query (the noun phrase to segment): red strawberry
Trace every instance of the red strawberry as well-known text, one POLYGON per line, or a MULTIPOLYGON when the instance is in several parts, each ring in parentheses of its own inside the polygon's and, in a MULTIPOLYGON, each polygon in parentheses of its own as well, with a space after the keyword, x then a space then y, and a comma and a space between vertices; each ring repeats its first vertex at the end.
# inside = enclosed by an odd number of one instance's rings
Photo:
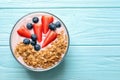
POLYGON ((54 19, 53 16, 48 16, 49 22, 50 23, 52 23, 54 19))
POLYGON ((37 23, 35 24, 33 24, 34 35, 35 34, 36 34, 38 42, 41 42, 42 40, 42 25, 37 23))
POLYGON ((42 48, 46 46, 50 43, 56 39, 57 35, 57 33, 53 31, 50 30, 45 39, 42 45, 42 48))
POLYGON ((28 38, 31 38, 31 34, 30 33, 28 29, 27 31, 27 29, 24 25, 18 29, 17 32, 20 36, 28 38))
POLYGON ((49 24, 53 22, 53 16, 49 16, 46 15, 42 16, 41 20, 43 29, 43 33, 46 34, 48 32, 49 28, 49 24))

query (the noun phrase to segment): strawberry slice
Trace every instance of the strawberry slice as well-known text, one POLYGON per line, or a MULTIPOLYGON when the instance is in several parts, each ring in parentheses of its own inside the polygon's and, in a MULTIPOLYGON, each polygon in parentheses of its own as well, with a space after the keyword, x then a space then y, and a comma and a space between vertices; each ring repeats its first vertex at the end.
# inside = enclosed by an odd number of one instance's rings
POLYGON ((48 16, 49 22, 50 23, 52 23, 54 19, 53 16, 48 16))
POLYGON ((53 16, 43 15, 45 16, 42 16, 41 20, 43 29, 43 33, 46 34, 48 32, 49 28, 49 24, 53 22, 53 16))
POLYGON ((27 31, 27 29, 24 25, 18 29, 17 32, 20 36, 28 38, 31 38, 31 34, 30 33, 28 29, 27 31))
POLYGON ((42 45, 42 48, 46 46, 50 43, 56 39, 57 35, 58 34, 54 31, 50 30, 45 39, 42 45))
POLYGON ((38 42, 41 42, 42 40, 42 25, 38 23, 34 24, 33 25, 34 34, 36 34, 38 42))

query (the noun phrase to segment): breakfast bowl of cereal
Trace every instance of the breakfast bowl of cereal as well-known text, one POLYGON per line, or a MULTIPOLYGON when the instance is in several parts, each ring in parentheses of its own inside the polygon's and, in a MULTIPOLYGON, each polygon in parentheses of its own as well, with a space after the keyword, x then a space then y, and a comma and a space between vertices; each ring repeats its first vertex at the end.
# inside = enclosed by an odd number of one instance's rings
POLYGON ((65 25, 59 18, 52 14, 47 12, 32 12, 34 13, 30 13, 24 16, 16 22, 16 23, 13 28, 11 32, 10 39, 10 47, 13 55, 16 60, 22 65, 26 68, 32 71, 46 71, 51 69, 55 67, 60 64, 63 60, 65 56, 67 53, 69 46, 69 36, 68 31, 65 25))

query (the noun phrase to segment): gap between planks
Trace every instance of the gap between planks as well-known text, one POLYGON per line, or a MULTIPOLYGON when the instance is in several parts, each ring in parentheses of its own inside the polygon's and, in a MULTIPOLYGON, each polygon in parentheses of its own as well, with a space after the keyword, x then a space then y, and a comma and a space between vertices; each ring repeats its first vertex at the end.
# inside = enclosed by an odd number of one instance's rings
POLYGON ((107 9, 105 8, 109 9, 114 8, 112 9, 116 8, 120 8, 119 6, 117 7, 113 7, 107 6, 109 7, 0 7, 0 9, 97 9, 95 8, 104 9, 102 8, 107 9))

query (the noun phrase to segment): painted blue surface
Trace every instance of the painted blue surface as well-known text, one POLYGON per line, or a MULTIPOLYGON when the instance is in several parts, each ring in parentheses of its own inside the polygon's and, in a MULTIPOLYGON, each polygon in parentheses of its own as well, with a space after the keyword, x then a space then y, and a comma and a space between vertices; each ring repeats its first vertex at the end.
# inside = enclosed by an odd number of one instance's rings
POLYGON ((62 1, 54 0, 50 1, 46 0, 13 0, 6 0, 2 1, 2 0, 0 2, 0 57, 0 80, 120 80, 120 0, 66 0, 62 1), (41 73, 33 72, 29 71, 22 67, 13 57, 9 47, 9 40, 10 32, 17 20, 28 13, 34 12, 37 11, 44 11, 52 13, 59 17, 66 25, 68 29, 70 36, 70 48, 66 57, 64 61, 57 67, 49 71, 45 72, 39 72, 41 73))

